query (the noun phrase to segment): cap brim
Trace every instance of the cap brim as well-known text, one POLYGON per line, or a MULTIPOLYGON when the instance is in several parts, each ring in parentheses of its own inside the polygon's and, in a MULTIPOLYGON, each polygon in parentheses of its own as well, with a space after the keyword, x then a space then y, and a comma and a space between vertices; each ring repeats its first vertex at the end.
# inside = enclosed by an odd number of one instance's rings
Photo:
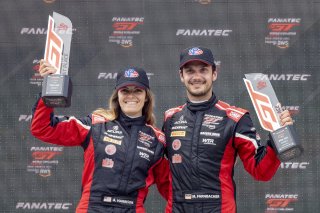
POLYGON ((121 84, 117 85, 115 89, 118 90, 124 87, 130 86, 134 86, 138 87, 142 89, 146 89, 148 88, 144 85, 138 82, 135 82, 131 81, 133 82, 127 81, 129 82, 125 82, 121 84))
POLYGON ((212 65, 210 66, 214 65, 212 63, 205 60, 199 59, 198 59, 194 58, 196 59, 191 59, 181 63, 180 65, 180 69, 181 68, 186 64, 193 61, 199 61, 204 63, 208 65, 212 65))

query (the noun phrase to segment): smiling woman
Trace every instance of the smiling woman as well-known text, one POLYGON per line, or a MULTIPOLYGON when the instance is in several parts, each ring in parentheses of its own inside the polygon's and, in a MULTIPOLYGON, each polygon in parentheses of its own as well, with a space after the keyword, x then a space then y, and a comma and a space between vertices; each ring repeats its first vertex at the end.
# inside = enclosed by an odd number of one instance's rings
POLYGON ((119 103, 122 111, 128 116, 131 117, 140 117, 142 114, 142 109, 146 100, 146 91, 143 89, 139 88, 135 86, 127 86, 118 90, 119 103))
MULTIPOLYGON (((156 183, 159 191, 164 198, 168 200, 169 188, 169 162, 163 157, 165 146, 165 138, 162 132, 153 126, 155 121, 153 113, 154 98, 149 88, 149 81, 145 71, 140 68, 133 67, 122 71, 117 74, 116 86, 109 100, 109 109, 99 108, 90 115, 81 119, 70 117, 58 118, 53 115, 53 108, 45 106, 43 100, 39 99, 33 111, 31 130, 32 134, 41 140, 51 143, 66 146, 82 146, 84 150, 84 161, 81 198, 76 211, 78 213, 111 212, 145 213, 144 202, 147 195, 149 186, 156 183)), ((42 76, 55 73, 55 69, 42 60, 39 72, 42 76)))
POLYGON ((130 68, 120 72, 117 74, 117 78, 116 87, 111 96, 109 100, 109 109, 100 108, 93 112, 93 113, 104 117, 109 120, 114 120, 118 118, 121 112, 125 114, 126 116, 134 118, 135 117, 145 116, 145 120, 147 124, 154 125, 155 121, 155 117, 153 113, 154 101, 154 96, 149 87, 149 81, 145 71, 143 69, 134 67, 136 68, 130 68))

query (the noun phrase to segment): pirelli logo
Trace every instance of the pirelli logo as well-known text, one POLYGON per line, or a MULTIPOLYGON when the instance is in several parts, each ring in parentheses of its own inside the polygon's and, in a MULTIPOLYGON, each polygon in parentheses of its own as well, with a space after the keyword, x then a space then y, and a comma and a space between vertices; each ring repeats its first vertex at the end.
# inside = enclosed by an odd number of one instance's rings
POLYGON ((103 140, 103 141, 113 143, 119 145, 121 145, 122 141, 121 140, 117 140, 109 137, 107 136, 105 136, 103 140))
POLYGON ((185 137, 186 133, 186 131, 172 131, 170 136, 173 137, 185 137))

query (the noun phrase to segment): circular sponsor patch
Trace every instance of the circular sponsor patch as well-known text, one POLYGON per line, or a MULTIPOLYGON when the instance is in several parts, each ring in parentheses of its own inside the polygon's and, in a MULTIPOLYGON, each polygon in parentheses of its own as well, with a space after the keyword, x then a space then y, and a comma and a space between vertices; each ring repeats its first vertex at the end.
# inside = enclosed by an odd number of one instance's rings
POLYGON ((115 154, 116 150, 116 146, 112 144, 110 144, 105 147, 105 151, 108 155, 112 155, 115 154))
POLYGON ((181 141, 179 139, 175 139, 172 144, 172 148, 175 150, 179 150, 181 146, 181 141))

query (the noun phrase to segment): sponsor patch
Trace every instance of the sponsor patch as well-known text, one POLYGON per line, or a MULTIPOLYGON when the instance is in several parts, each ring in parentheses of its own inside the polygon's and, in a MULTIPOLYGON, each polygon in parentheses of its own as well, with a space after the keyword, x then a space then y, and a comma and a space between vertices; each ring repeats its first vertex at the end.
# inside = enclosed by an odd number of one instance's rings
POLYGON ((203 54, 203 50, 199 49, 201 48, 195 47, 191 49, 189 49, 188 54, 191 55, 199 55, 203 54))
POLYGON ((116 146, 112 144, 110 144, 105 147, 105 151, 108 155, 112 155, 116 153, 116 146))
POLYGON ((182 163, 182 156, 179 154, 174 154, 172 157, 172 163, 176 164, 177 163, 182 163))
POLYGON ((173 125, 172 130, 184 130, 188 128, 188 126, 174 126, 173 125))
POLYGON ((214 139, 210 138, 211 139, 207 138, 203 138, 202 141, 203 144, 208 145, 216 145, 216 142, 215 144, 214 139))
POLYGON ((220 137, 220 133, 210 132, 200 132, 200 135, 209 136, 219 138, 220 137))
POLYGON ((137 146, 137 148, 147 152, 151 154, 154 154, 154 151, 151 150, 146 148, 146 147, 137 146))
POLYGON ((209 115, 211 114, 205 114, 203 120, 203 124, 209 124, 207 125, 212 124, 219 124, 219 122, 223 120, 223 117, 219 116, 209 115))
POLYGON ((218 194, 185 194, 185 200, 199 200, 214 199, 219 199, 220 197, 220 195, 218 194))
POLYGON ((119 145, 121 145, 122 141, 121 140, 117 140, 109 137, 108 136, 104 136, 104 137, 103 141, 113 143, 119 145))
POLYGON ((151 144, 152 142, 155 138, 152 136, 141 131, 139 131, 139 135, 138 140, 142 142, 146 142, 151 144))
POLYGON ((112 159, 106 158, 104 159, 103 159, 102 163, 102 167, 109 168, 113 168, 114 164, 114 161, 112 159))
POLYGON ((149 154, 139 151, 139 155, 140 157, 145 159, 149 161, 150 161, 150 157, 149 154))
POLYGON ((170 136, 173 137, 185 137, 186 133, 186 131, 172 131, 170 136))
POLYGON ((130 78, 134 78, 139 77, 139 73, 135 70, 133 69, 129 69, 125 71, 124 77, 130 78))
POLYGON ((177 151, 178 150, 181 148, 181 141, 179 139, 175 139, 172 143, 172 148, 177 151))
POLYGON ((174 125, 181 124, 187 124, 187 122, 188 121, 184 120, 184 116, 182 116, 184 115, 180 116, 179 120, 174 122, 174 125))
POLYGON ((108 133, 119 134, 123 134, 121 130, 119 130, 119 126, 113 126, 112 129, 107 130, 108 133))

